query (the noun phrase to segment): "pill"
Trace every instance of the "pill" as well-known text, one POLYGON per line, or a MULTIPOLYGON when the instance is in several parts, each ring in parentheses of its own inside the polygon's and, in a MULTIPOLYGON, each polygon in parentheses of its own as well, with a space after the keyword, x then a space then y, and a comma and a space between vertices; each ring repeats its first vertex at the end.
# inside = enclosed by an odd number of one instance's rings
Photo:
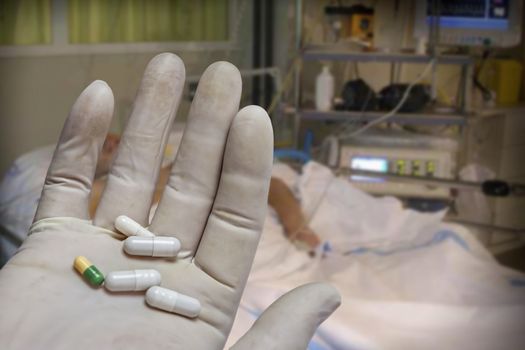
POLYGON ((201 306, 200 301, 194 298, 163 287, 153 286, 146 291, 146 302, 151 306, 159 309, 178 314, 192 318, 196 317, 200 314, 201 306))
POLYGON ((138 270, 114 271, 107 274, 105 279, 104 286, 107 289, 114 292, 121 291, 142 291, 156 285, 160 285, 161 281, 161 275, 157 270, 149 269, 138 270))
POLYGON ((119 231, 127 236, 135 236, 152 237, 156 236, 151 232, 143 227, 138 223, 125 215, 121 215, 116 218, 115 223, 115 228, 119 231))
POLYGON ((129 236, 124 242, 124 251, 130 255, 134 255, 156 257, 175 257, 180 249, 181 244, 177 238, 173 237, 159 236, 151 237, 129 236))
POLYGON ((104 280, 104 276, 88 259, 83 256, 77 256, 74 261, 74 267, 91 285, 98 286, 102 284, 104 280))

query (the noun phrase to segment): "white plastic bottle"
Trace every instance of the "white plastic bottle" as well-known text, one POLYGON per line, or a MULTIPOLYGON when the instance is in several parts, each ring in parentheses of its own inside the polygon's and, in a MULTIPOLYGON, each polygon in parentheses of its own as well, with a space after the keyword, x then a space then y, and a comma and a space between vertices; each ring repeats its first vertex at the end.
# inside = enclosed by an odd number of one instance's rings
POLYGON ((332 106, 332 102, 334 97, 334 77, 330 72, 329 67, 325 65, 322 69, 321 73, 317 76, 316 80, 315 93, 315 105, 317 110, 322 111, 327 111, 331 110, 332 106))

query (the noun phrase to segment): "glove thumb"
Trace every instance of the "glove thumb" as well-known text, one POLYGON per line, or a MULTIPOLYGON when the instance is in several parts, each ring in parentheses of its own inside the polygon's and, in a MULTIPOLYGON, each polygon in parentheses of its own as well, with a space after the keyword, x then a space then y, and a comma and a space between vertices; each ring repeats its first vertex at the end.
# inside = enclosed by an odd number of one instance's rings
POLYGON ((319 325, 335 311, 341 302, 341 297, 335 288, 325 283, 311 283, 296 288, 282 296, 266 309, 252 327, 230 350, 284 349, 291 350, 298 349, 302 350, 306 349, 311 338, 319 325))

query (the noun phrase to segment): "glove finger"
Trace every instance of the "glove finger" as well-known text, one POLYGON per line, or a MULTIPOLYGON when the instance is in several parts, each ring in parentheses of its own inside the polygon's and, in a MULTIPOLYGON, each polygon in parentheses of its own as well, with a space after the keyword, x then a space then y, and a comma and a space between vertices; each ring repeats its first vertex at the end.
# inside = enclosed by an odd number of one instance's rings
POLYGON ((111 169, 107 182, 94 218, 94 224, 105 228, 112 229, 116 217, 120 215, 127 215, 142 225, 146 226, 148 222, 148 216, 163 155, 170 129, 178 107, 183 89, 185 74, 184 64, 178 56, 170 53, 163 53, 153 58, 149 63, 144 73, 131 114, 119 145, 118 152, 111 169))
POLYGON ((194 261, 201 269, 220 282, 234 288, 244 285, 253 260, 266 213, 268 193, 272 165, 273 135, 270 120, 266 112, 258 106, 248 106, 239 111, 233 122, 228 136, 218 190, 214 202, 212 211, 206 223, 206 227, 196 253, 194 261))
POLYGON ((98 158, 112 118, 114 106, 114 99, 111 89, 105 82, 97 80, 91 83, 80 95, 74 104, 63 128, 48 171, 37 211, 35 217, 35 222, 41 219, 60 216, 67 217, 74 217, 82 219, 89 219, 89 198, 98 158))
POLYGON ((334 287, 323 283, 311 283, 296 288, 282 296, 267 308, 246 334, 230 349, 235 350, 253 350, 264 349, 303 350, 307 348, 309 342, 319 325, 333 313, 341 303, 340 295, 334 287))
POLYGON ((216 62, 207 68, 200 80, 196 94, 190 110, 186 127, 171 174, 149 229, 159 235, 174 235, 181 241, 182 247, 179 257, 192 256, 200 239, 214 200, 217 190, 226 140, 231 123, 238 110, 241 95, 242 81, 238 69, 230 63, 224 62, 216 62))

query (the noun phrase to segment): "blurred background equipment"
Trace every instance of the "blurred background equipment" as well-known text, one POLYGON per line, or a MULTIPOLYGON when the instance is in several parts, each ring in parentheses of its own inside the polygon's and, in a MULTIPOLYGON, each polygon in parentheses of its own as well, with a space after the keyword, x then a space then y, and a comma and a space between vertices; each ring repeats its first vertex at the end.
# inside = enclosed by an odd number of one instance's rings
MULTIPOLYGON (((350 138, 341 138, 335 141, 328 142, 323 146, 327 148, 324 153, 329 166, 349 172, 357 170, 397 175, 401 177, 408 177, 453 179, 456 168, 456 163, 458 144, 456 140, 448 138, 417 135, 404 132, 390 133, 376 131, 350 138)), ((409 198, 430 198, 451 199, 450 189, 405 181, 401 182, 375 177, 352 175, 349 178, 355 186, 373 194, 382 195, 394 195, 409 198)))
POLYGON ((521 89, 523 69, 523 62, 513 59, 496 58, 494 59, 488 58, 480 68, 479 76, 479 80, 487 89, 495 94, 495 100, 498 105, 512 105, 518 103, 521 89))
POLYGON ((439 29, 437 33, 439 44, 444 45, 477 46, 509 47, 519 44, 521 37, 521 29, 523 17, 523 2, 519 0, 423 0, 414 2, 416 6, 414 33, 416 38, 426 38, 434 25, 439 29))
POLYGON ((355 111, 365 111, 372 110, 376 109, 377 105, 377 99, 375 91, 362 79, 358 78, 358 79, 348 81, 345 84, 342 91, 342 98, 343 102, 341 108, 341 109, 355 111))
MULTIPOLYGON (((429 89, 428 85, 420 84, 416 84, 409 92, 407 98, 399 109, 399 112, 403 112, 405 113, 422 111, 424 108, 430 101, 429 89)), ((390 110, 396 107, 401 101, 409 86, 408 84, 393 84, 388 86, 387 86, 380 91, 378 99, 380 109, 385 110, 390 110)))
POLYGON ((343 40, 344 41, 353 41, 369 45, 373 44, 374 11, 373 7, 368 7, 362 4, 358 4, 350 6, 334 5, 326 6, 324 10, 325 14, 328 18, 334 35, 335 41, 343 40))
POLYGON ((320 74, 316 77, 315 96, 315 105, 317 110, 328 111, 332 109, 333 102, 334 96, 334 78, 330 71, 330 66, 324 65, 320 74))

